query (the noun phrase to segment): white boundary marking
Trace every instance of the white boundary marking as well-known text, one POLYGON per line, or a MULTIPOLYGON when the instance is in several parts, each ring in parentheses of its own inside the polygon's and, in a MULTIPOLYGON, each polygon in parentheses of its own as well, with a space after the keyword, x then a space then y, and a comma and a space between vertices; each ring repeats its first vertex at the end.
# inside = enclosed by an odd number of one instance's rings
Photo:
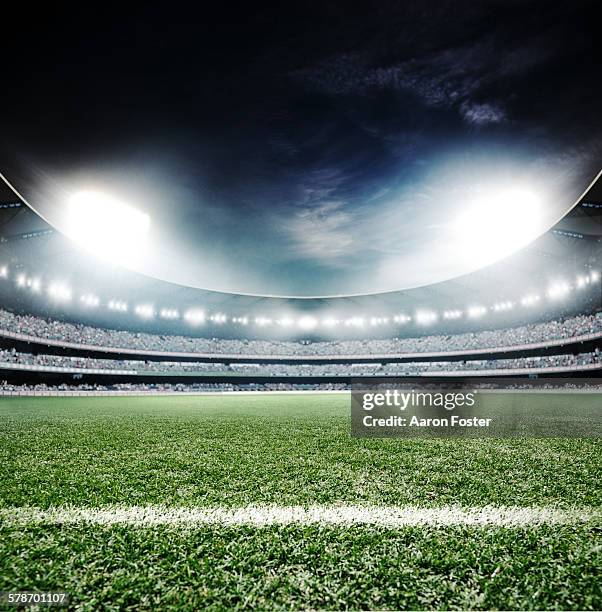
POLYGON ((89 524, 108 525, 119 524, 143 526, 164 525, 189 525, 252 526, 259 527, 296 524, 304 525, 342 526, 363 525, 392 528, 412 526, 439 526, 514 527, 586 523, 602 519, 602 510, 583 508, 562 509, 551 507, 529 507, 495 506, 473 507, 448 506, 428 508, 412 506, 311 505, 304 506, 255 505, 236 508, 219 507, 119 506, 100 508, 71 507, 67 506, 42 509, 32 507, 0 508, 0 524, 27 526, 37 524, 89 524))

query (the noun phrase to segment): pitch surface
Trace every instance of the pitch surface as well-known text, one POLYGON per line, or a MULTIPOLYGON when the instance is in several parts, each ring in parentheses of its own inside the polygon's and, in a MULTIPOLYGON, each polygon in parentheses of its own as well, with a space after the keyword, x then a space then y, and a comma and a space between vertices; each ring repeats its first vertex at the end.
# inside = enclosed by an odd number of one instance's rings
POLYGON ((0 590, 64 590, 70 593, 73 606, 126 609, 223 607, 296 608, 406 608, 600 609, 602 594, 597 576, 602 568, 600 508, 601 443, 597 440, 358 440, 349 437, 349 398, 341 395, 260 395, 158 398, 70 398, 4 399, 0 404, 0 590), (396 512, 415 521, 375 520, 396 512), (253 516, 272 517, 254 525, 253 516))

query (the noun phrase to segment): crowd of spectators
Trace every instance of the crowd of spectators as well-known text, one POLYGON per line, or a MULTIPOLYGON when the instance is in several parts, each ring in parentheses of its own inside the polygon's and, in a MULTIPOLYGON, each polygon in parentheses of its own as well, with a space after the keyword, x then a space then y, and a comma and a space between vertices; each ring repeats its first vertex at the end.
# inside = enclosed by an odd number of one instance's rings
POLYGON ((200 393, 246 391, 338 391, 351 389, 348 383, 343 383, 250 383, 244 384, 222 383, 202 383, 180 384, 159 383, 145 384, 141 383, 109 384, 80 384, 76 385, 66 384, 49 385, 44 383, 36 384, 11 384, 4 381, 0 383, 0 395, 36 393, 73 392, 120 392, 153 393, 200 393))
MULTIPOLYGON (((179 384, 162 383, 90 384, 65 384, 49 385, 44 383, 36 384, 13 384, 0 381, 0 396, 37 394, 44 395, 67 393, 89 393, 108 394, 112 393, 139 394, 218 393, 222 392, 309 391, 318 392, 351 390, 353 386, 349 382, 326 383, 215 383, 201 383, 179 384)), ((505 390, 573 391, 602 391, 602 385, 586 381, 582 382, 560 380, 549 380, 542 384, 537 381, 531 381, 494 384, 490 382, 475 383, 471 386, 476 390, 491 390, 501 388, 505 390)), ((420 389, 429 389, 440 390, 442 385, 421 385, 420 389)), ((398 384, 395 388, 404 389, 415 389, 415 383, 410 385, 398 384)))
POLYGON ((349 377, 370 375, 375 376, 401 376, 418 375, 424 373, 440 373, 462 371, 545 369, 555 367, 570 368, 602 363, 598 347, 592 352, 583 353, 480 360, 407 362, 403 363, 389 362, 362 363, 292 364, 216 363, 200 362, 150 361, 91 358, 87 357, 22 353, 13 349, 0 351, 0 367, 7 370, 12 365, 30 366, 43 370, 53 370, 57 368, 85 370, 104 370, 124 374, 155 374, 174 375, 187 374, 210 375, 214 374, 247 376, 293 376, 298 377, 331 376, 349 377))
POLYGON ((398 338, 375 340, 289 341, 203 338, 173 335, 162 335, 105 329, 27 315, 17 315, 5 310, 0 310, 0 330, 21 334, 43 340, 52 340, 96 347, 104 347, 165 352, 199 353, 209 355, 305 356, 382 355, 460 351, 547 343, 551 341, 583 336, 589 334, 602 334, 602 313, 585 315, 510 328, 450 335, 432 335, 409 338, 398 338))

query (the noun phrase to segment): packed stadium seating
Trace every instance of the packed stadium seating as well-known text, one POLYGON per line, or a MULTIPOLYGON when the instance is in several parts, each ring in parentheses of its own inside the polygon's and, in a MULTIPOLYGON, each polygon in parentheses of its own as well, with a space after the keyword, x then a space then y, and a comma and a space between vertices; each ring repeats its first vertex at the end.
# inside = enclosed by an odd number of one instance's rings
POLYGON ((602 313, 585 315, 510 328, 452 335, 431 335, 407 338, 395 338, 384 340, 354 340, 303 342, 244 339, 239 340, 159 335, 104 329, 26 315, 17 315, 5 310, 0 310, 0 336, 64 345, 77 345, 84 348, 113 352, 117 349, 132 353, 178 353, 198 355, 235 357, 240 356, 284 357, 374 356, 416 355, 456 353, 494 352, 531 347, 569 344, 577 341, 602 337, 602 313))
POLYGON ((347 377, 364 376, 398 376, 421 375, 429 373, 476 372, 491 372, 509 370, 516 372, 522 370, 537 371, 553 369, 593 369, 601 364, 600 353, 597 347, 593 352, 576 354, 550 355, 504 359, 453 361, 432 361, 401 363, 361 363, 293 364, 277 363, 273 364, 188 362, 166 361, 145 361, 91 358, 87 357, 22 353, 15 350, 0 350, 0 368, 45 371, 86 372, 137 375, 168 375, 191 374, 204 375, 211 374, 286 377, 310 377, 333 376, 347 377))
POLYGON ((103 394, 107 393, 116 394, 187 394, 247 391, 263 392, 268 391, 317 391, 321 392, 330 391, 344 391, 349 389, 350 385, 344 382, 336 383, 248 383, 244 384, 224 383, 160 384, 126 383, 118 384, 87 384, 73 385, 67 384, 49 385, 44 383, 32 385, 27 383, 18 385, 1 382, 0 387, 0 396, 27 395, 40 395, 57 394, 64 395, 103 394))
MULTIPOLYGON (((350 382, 295 383, 287 382, 240 383, 224 382, 198 382, 186 384, 158 383, 73 384, 64 384, 50 385, 45 383, 33 384, 13 384, 0 381, 0 396, 93 395, 115 394, 116 395, 195 394, 241 392, 287 392, 310 391, 319 393, 349 391, 352 387, 350 382)), ((600 385, 593 383, 573 383, 561 378, 557 383, 548 382, 538 386, 539 389, 594 391, 600 392, 600 385)), ((532 385, 513 382, 509 384, 504 384, 504 389, 530 389, 532 385)), ((497 386, 490 382, 475 383, 474 388, 489 389, 497 386)), ((428 388, 427 384, 422 388, 428 388)))

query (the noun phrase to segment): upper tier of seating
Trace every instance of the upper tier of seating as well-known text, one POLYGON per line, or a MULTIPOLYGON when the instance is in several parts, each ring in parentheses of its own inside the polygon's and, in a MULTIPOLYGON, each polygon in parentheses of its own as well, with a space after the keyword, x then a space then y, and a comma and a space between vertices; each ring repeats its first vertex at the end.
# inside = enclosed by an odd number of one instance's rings
POLYGON ((226 358, 255 357, 296 358, 308 361, 340 357, 417 357, 491 353, 568 344, 602 337, 602 313, 580 316, 504 329, 452 335, 434 335, 409 338, 395 338, 382 340, 292 341, 200 338, 142 333, 105 329, 26 315, 19 315, 0 309, 0 336, 54 345, 115 353, 172 357, 222 357, 226 358))

